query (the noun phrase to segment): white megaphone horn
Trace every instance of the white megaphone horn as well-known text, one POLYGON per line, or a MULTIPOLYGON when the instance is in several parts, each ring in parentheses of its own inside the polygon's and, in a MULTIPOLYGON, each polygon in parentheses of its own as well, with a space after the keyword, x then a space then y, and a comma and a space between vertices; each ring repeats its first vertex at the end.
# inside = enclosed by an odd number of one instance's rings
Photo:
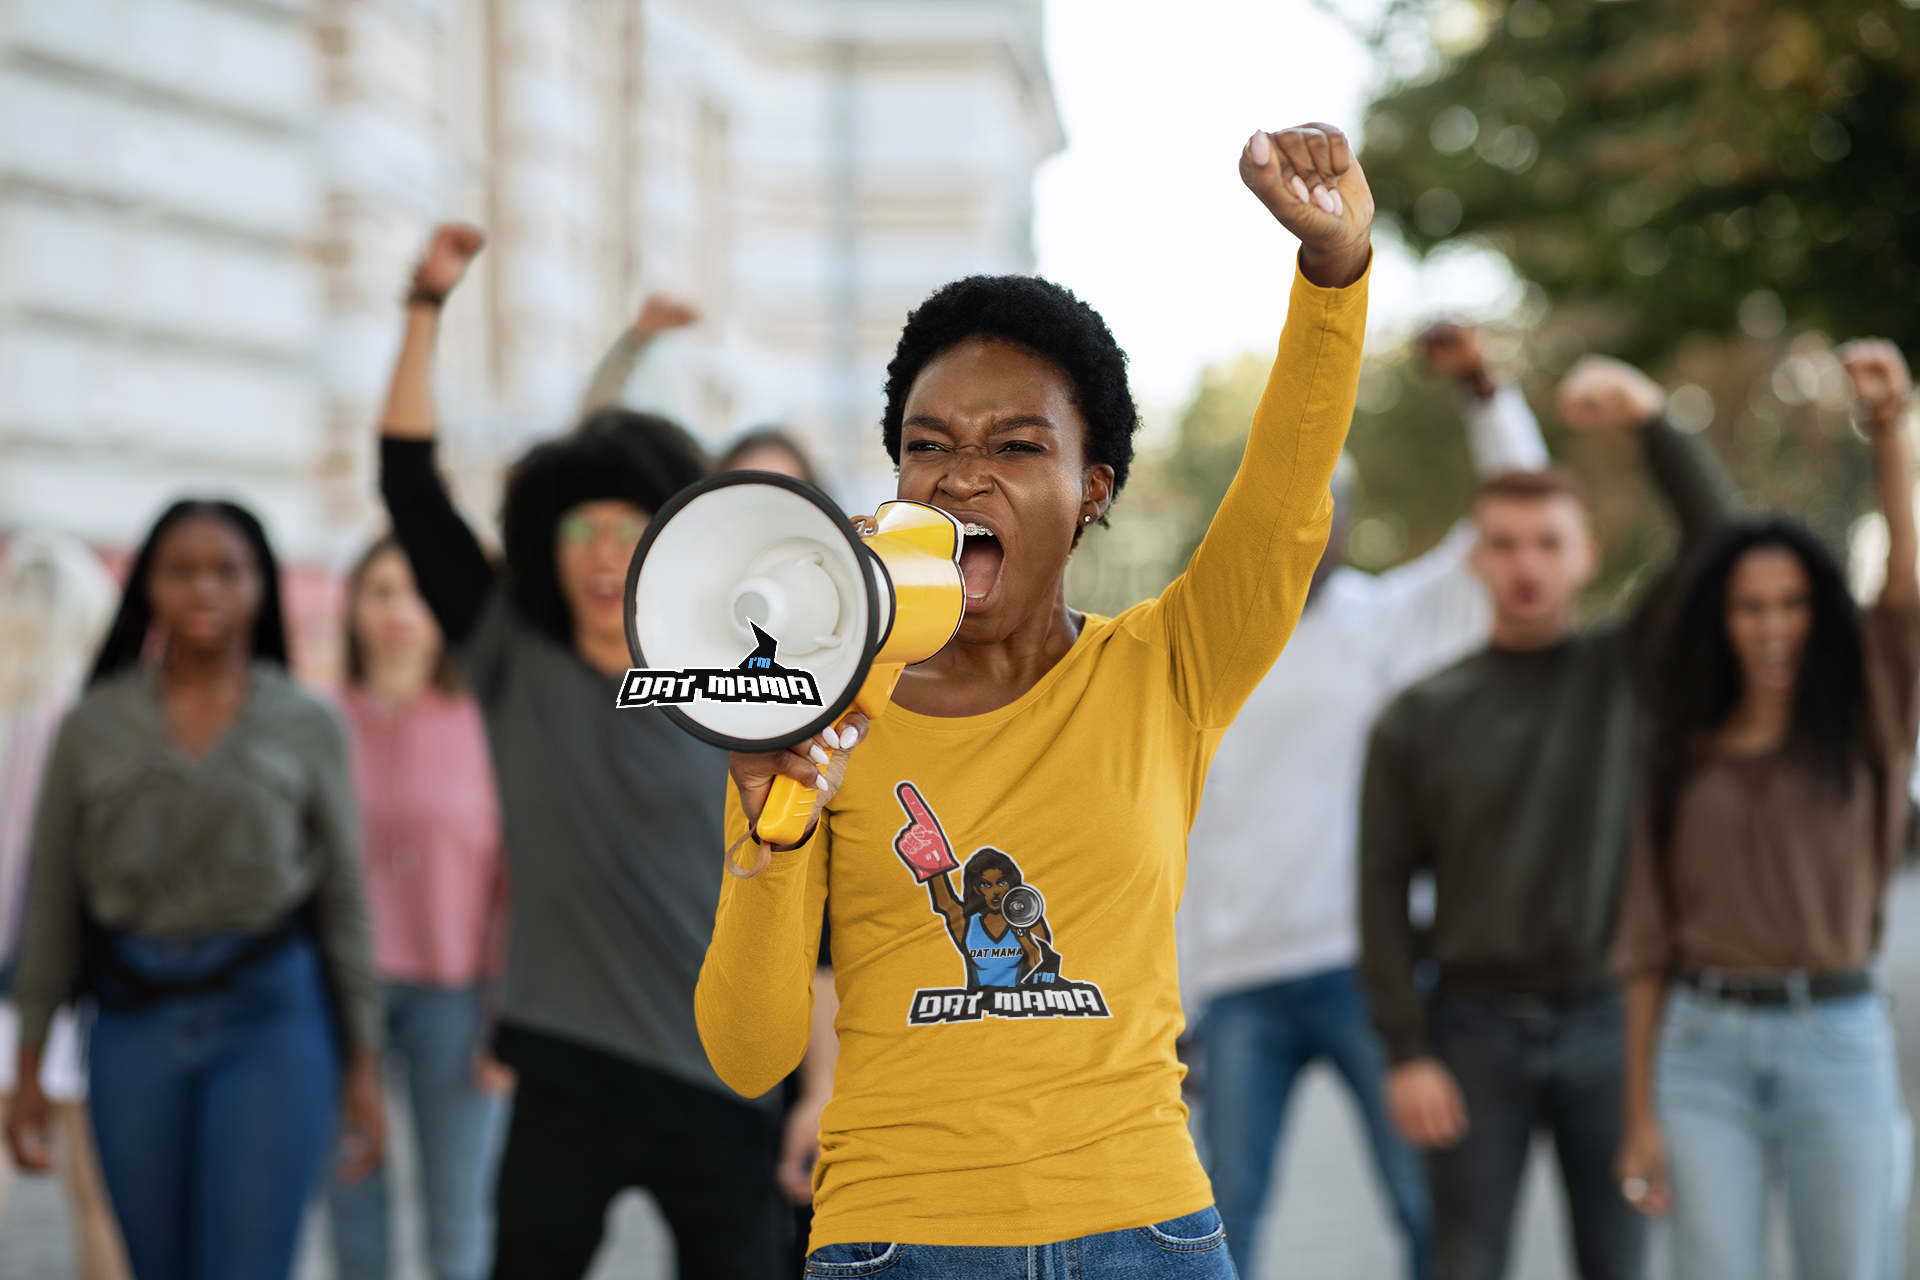
MULTIPOLYGON (((870 517, 850 519, 818 489, 781 475, 737 471, 711 477, 676 494, 651 520, 628 569, 625 623, 634 666, 622 686, 618 706, 660 706, 681 728, 707 743, 737 752, 769 752, 803 742, 856 709, 874 721, 884 712, 903 668, 937 654, 956 633, 964 613, 964 587, 958 564, 964 529, 952 515, 924 503, 886 502, 870 517)), ((791 845, 804 836, 818 793, 784 776, 776 779, 755 831, 763 842, 791 845)))

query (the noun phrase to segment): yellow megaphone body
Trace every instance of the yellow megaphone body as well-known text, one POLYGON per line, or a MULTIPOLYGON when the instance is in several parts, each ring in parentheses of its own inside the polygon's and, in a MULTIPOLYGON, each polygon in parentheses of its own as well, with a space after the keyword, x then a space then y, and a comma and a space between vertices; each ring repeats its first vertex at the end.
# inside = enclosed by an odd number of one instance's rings
MULTIPOLYGON (((886 502, 872 516, 851 520, 821 492, 798 481, 771 473, 739 472, 712 477, 681 492, 653 517, 628 569, 625 622, 634 668, 622 683, 618 707, 661 707, 687 733, 730 751, 765 752, 801 743, 856 709, 872 720, 882 716, 904 666, 931 658, 953 638, 964 615, 964 590, 958 562, 964 531, 954 516, 924 503, 886 502)), ((756 828, 762 841, 791 845, 804 835, 818 793, 782 776, 775 782, 756 828)))

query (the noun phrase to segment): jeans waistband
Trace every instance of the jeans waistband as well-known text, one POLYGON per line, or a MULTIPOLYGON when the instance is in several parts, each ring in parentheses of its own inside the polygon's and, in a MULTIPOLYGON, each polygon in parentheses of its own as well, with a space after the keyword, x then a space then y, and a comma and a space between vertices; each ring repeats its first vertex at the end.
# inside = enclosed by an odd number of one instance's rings
POLYGON ((222 931, 185 938, 170 938, 128 931, 111 930, 104 933, 104 944, 112 950, 117 961, 148 981, 164 983, 191 983, 201 980, 230 962, 254 940, 255 935, 240 931, 222 931))
POLYGON ((1791 1003, 1849 998, 1870 993, 1874 988, 1872 976, 1865 968, 1814 974, 1799 970, 1782 973, 1757 973, 1709 968, 1695 971, 1681 971, 1676 977, 1680 983, 1710 998, 1750 1005, 1786 1005, 1791 1003))
POLYGON ((305 907, 260 934, 225 931, 177 941, 123 930, 102 932, 87 985, 100 1008, 129 1012, 172 998, 206 994, 224 989, 246 970, 281 953, 303 936, 305 907))
POLYGON ((1436 994, 1437 1003, 1476 1006, 1518 1016, 1542 1012, 1567 1011, 1618 1003, 1622 996, 1617 988, 1586 988, 1546 993, 1488 990, 1471 987, 1456 987, 1443 983, 1436 994))

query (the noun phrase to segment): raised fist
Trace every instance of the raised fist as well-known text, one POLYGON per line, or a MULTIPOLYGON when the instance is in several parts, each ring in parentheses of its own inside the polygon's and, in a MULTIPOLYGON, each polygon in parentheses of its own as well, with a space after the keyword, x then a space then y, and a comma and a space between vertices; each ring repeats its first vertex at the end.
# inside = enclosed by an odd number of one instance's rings
POLYGON ((1844 344, 1834 353, 1851 380, 1853 392, 1866 416, 1878 427, 1892 422, 1911 397, 1912 385, 1906 362, 1895 344, 1883 339, 1858 339, 1844 344))
POLYGON ((1370 233, 1375 201, 1344 132, 1330 124, 1315 122, 1275 132, 1255 132, 1244 147, 1238 166, 1244 182, 1286 229, 1301 240, 1300 271, 1314 284, 1331 288, 1343 287, 1361 278, 1371 257, 1370 233))
POLYGON ((698 309, 688 303, 664 294, 655 293, 647 296, 634 326, 642 335, 653 336, 697 323, 701 317, 698 309))
POLYGON ((1568 426, 1582 430, 1607 430, 1643 427, 1663 410, 1667 396, 1662 388, 1637 369, 1617 359, 1593 354, 1581 358, 1560 384, 1557 393, 1559 412, 1568 426))
POLYGON ((1492 394, 1493 384, 1485 363, 1484 353, 1478 328, 1470 324, 1451 320, 1442 320, 1429 325, 1416 337, 1416 344, 1427 367, 1435 373, 1454 378, 1483 398, 1492 394))
POLYGON ((959 868, 959 864, 937 819, 911 782, 901 782, 896 788, 896 796, 908 816, 908 823, 900 829, 893 842, 895 851, 920 883, 959 868))
POLYGON ((485 233, 475 226, 458 223, 443 223, 436 227, 416 270, 413 281, 416 292, 443 298, 461 282, 473 259, 487 243, 485 233))

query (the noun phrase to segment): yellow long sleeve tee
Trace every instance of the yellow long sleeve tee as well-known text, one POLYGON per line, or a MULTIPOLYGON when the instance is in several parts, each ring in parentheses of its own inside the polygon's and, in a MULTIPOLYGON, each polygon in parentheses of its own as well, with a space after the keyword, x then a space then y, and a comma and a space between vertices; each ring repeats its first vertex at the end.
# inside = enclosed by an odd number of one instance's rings
MULTIPOLYGON (((1296 275, 1286 324, 1239 472, 1187 571, 1160 595, 1111 619, 1089 616, 1069 653, 1019 700, 985 715, 940 719, 893 707, 876 723, 811 837, 752 880, 727 879, 695 998, 699 1032, 718 1075, 742 1095, 761 1095, 797 1066, 806 1045, 820 916, 830 909, 840 1048, 832 1098, 823 1115, 811 1248, 856 1240, 948 1245, 1034 1245, 1157 1222, 1205 1209, 1213 1195, 1190 1138, 1174 1046, 1183 1024, 1176 969, 1175 918, 1185 879, 1186 839, 1219 737, 1277 657, 1298 619, 1331 523, 1329 484, 1352 413, 1365 324, 1367 282, 1325 290, 1296 275)), ((746 821, 730 788, 728 839, 744 834, 746 821)))

